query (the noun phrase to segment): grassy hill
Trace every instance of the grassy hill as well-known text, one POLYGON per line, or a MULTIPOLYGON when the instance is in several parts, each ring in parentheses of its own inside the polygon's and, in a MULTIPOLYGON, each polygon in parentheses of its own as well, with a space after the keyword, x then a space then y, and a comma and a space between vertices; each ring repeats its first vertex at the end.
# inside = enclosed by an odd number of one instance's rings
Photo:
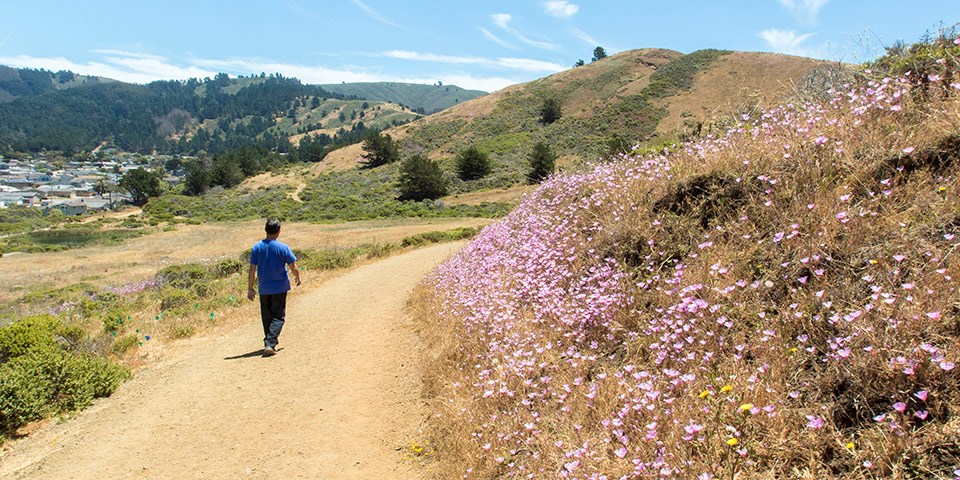
POLYGON ((429 85, 387 82, 357 82, 359 83, 326 84, 320 85, 325 90, 369 100, 396 103, 423 114, 432 114, 486 94, 486 92, 475 90, 468 90, 457 86, 447 85, 429 85))
MULTIPOLYGON (((425 282, 417 316, 431 356, 426 381, 440 478, 464 478, 952 479, 960 475, 960 259, 955 253, 960 246, 960 43, 955 34, 880 61, 876 66, 826 98, 746 109, 725 128, 662 151, 624 155, 609 162, 551 177, 505 219, 484 229, 474 241, 425 282)), ((749 66, 726 54, 696 75, 691 92, 713 75, 744 75, 749 66)), ((563 92, 554 77, 516 89, 506 97, 521 103, 535 86, 563 92)), ((498 115, 507 99, 500 99, 471 122, 498 115)), ((604 72, 637 64, 620 56, 619 63, 595 65, 604 72)), ((469 122, 461 119, 457 134, 470 134, 469 122)), ((667 63, 679 58, 667 51, 658 58, 667 63)))
MULTIPOLYGON (((533 143, 544 141, 559 155, 559 166, 566 167, 629 151, 635 146, 658 150, 679 140, 721 132, 730 119, 791 97, 823 93, 825 84, 847 75, 834 64, 786 55, 708 50, 686 54, 660 48, 628 51, 528 83, 520 84, 462 103, 444 111, 386 131, 400 141, 403 156, 422 153, 440 161, 446 171, 453 172, 455 155, 473 145, 489 155, 494 165, 493 173, 484 179, 463 183, 450 174, 454 194, 507 188, 519 193, 514 187, 525 183, 526 157, 533 143), (549 126, 541 123, 540 110, 547 98, 559 99, 563 116, 549 126)), ((357 144, 331 153, 323 161, 334 170, 354 168, 362 152, 357 144)))

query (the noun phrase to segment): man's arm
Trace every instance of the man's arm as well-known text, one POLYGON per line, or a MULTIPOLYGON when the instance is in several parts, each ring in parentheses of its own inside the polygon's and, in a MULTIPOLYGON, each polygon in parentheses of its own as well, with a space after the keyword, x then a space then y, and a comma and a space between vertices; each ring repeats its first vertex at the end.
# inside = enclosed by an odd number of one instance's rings
POLYGON ((296 262, 292 262, 288 264, 288 265, 291 271, 294 276, 296 286, 300 286, 301 284, 300 273, 296 265, 296 262))
POLYGON ((254 287, 255 283, 256 275, 256 265, 251 264, 249 268, 248 275, 248 287, 247 298, 252 301, 256 295, 256 291, 254 287))

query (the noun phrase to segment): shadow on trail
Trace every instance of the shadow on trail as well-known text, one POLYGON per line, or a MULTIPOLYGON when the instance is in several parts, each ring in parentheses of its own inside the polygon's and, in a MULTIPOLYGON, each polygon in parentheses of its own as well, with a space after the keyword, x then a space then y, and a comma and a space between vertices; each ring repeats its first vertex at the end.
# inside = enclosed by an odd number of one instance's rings
POLYGON ((260 357, 264 357, 263 349, 258 349, 253 351, 239 355, 233 356, 224 357, 224 360, 233 360, 247 358, 260 357))

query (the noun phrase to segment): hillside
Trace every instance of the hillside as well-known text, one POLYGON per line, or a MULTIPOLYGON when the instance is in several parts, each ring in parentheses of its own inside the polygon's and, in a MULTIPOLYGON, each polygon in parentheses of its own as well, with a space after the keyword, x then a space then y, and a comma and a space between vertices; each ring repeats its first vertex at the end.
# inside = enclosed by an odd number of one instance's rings
POLYGON ((495 154, 507 154, 534 141, 545 140, 564 154, 590 160, 606 152, 611 140, 621 140, 630 146, 648 141, 655 135, 667 139, 693 132, 698 124, 705 134, 713 122, 764 105, 771 105, 795 93, 795 86, 803 84, 807 76, 828 64, 822 61, 772 54, 704 50, 685 55, 660 48, 628 51, 529 83, 512 86, 399 129, 410 150, 425 148, 435 156, 453 153, 474 143, 495 154), (539 124, 541 106, 548 97, 561 101, 562 117, 550 125, 539 124))
POLYGON ((96 84, 114 82, 110 79, 80 75, 67 71, 52 72, 47 70, 21 69, 16 69, 0 65, 0 103, 10 102, 19 97, 38 95, 52 91, 96 84))
MULTIPOLYGON (((956 479, 960 471, 960 305, 960 133, 960 41, 954 33, 885 58, 820 100, 798 101, 746 110, 724 127, 666 150, 630 153, 597 165, 552 176, 503 220, 484 229, 469 246, 425 280, 417 309, 429 353, 426 385, 430 404, 437 408, 430 425, 441 461, 437 476, 445 478, 909 479, 956 479)), ((745 71, 731 54, 697 77, 745 71)))
POLYGON ((105 143, 129 152, 195 155, 201 151, 215 154, 250 145, 258 145, 274 151, 286 152, 297 145, 304 134, 312 134, 326 143, 347 142, 343 138, 357 139, 363 130, 387 128, 405 123, 421 116, 407 108, 387 102, 362 100, 350 95, 342 95, 277 75, 230 78, 223 73, 210 80, 161 81, 140 85, 82 77, 69 73, 10 69, 5 67, 0 72, 0 93, 9 101, 0 103, 0 151, 36 152, 41 151, 88 152, 105 143))
MULTIPOLYGON (((565 167, 628 151, 635 145, 651 149, 663 148, 679 140, 723 131, 725 123, 739 114, 774 104, 804 91, 815 93, 825 90, 824 80, 847 75, 836 70, 836 65, 804 58, 773 54, 705 50, 688 54, 662 49, 643 49, 628 51, 528 83, 515 85, 457 105, 449 109, 386 131, 394 138, 400 140, 403 157, 421 152, 439 160, 447 171, 453 172, 453 158, 468 146, 475 146, 489 155, 494 165, 494 173, 480 180, 463 183, 450 174, 454 194, 461 194, 472 191, 509 188, 525 182, 526 157, 532 144, 540 141, 547 142, 559 156, 558 166, 565 167), (547 98, 559 99, 562 115, 558 121, 546 126, 540 122, 540 110, 547 98), (838 72, 832 78, 823 72, 838 72)), ((323 162, 325 171, 355 168, 357 160, 363 153, 358 144, 329 153, 323 162)))
POLYGON ((433 114, 451 107, 463 102, 468 101, 486 94, 486 92, 475 90, 468 90, 454 85, 429 85, 387 82, 356 82, 358 83, 326 84, 319 85, 328 91, 364 99, 399 104, 422 114, 433 114))

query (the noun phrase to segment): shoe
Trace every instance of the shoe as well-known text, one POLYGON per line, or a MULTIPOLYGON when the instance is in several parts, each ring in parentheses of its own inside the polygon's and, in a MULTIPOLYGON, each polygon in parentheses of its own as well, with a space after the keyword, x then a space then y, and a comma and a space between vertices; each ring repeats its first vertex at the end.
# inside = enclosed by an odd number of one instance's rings
POLYGON ((263 350, 263 356, 272 356, 276 354, 276 350, 275 347, 270 346, 266 346, 263 350))

